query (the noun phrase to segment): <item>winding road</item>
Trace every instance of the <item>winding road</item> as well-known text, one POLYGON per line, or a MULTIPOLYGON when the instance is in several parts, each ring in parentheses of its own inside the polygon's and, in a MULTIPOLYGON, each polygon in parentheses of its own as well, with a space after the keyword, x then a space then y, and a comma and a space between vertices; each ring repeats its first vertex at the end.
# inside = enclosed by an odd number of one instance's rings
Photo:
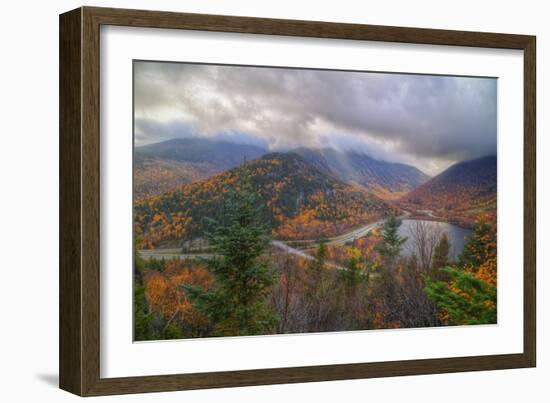
MULTIPOLYGON (((172 248, 170 249, 159 249, 139 250, 138 252, 142 258, 165 259, 196 259, 202 257, 206 258, 213 255, 206 253, 196 254, 187 254, 181 253, 181 248, 172 248)), ((385 220, 381 219, 365 225, 343 234, 328 239, 326 243, 328 245, 340 246, 365 236, 370 231, 382 225, 385 220)), ((313 256, 302 250, 290 246, 283 241, 273 240, 272 246, 287 253, 309 260, 315 259, 313 256)), ((406 210, 398 219, 404 219, 412 214, 406 210)), ((334 264, 329 265, 335 268, 342 269, 342 267, 334 264)))

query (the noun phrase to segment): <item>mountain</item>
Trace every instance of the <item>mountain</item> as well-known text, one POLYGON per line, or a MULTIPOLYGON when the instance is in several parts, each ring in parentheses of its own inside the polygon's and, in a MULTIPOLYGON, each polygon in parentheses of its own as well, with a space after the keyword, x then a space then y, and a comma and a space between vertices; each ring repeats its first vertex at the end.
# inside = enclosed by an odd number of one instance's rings
POLYGON ((473 160, 456 163, 443 172, 422 185, 399 200, 400 204, 407 208, 414 210, 430 210, 436 216, 463 222, 470 222, 478 215, 485 212, 496 212, 497 176, 497 161, 496 156, 492 155, 473 160))
POLYGON ((395 210, 390 205, 362 189, 345 183, 321 171, 296 153, 269 153, 258 159, 244 163, 238 167, 201 181, 181 186, 177 189, 149 199, 136 203, 134 212, 138 235, 142 238, 143 245, 148 247, 161 245, 171 241, 201 237, 208 228, 208 218, 218 222, 223 222, 224 206, 230 202, 230 189, 241 190, 243 186, 248 186, 251 192, 255 193, 264 207, 265 221, 271 228, 274 236, 279 239, 316 239, 337 235, 352 227, 374 220, 395 210))
POLYGON ((239 165, 245 160, 258 158, 267 151, 263 148, 252 145, 240 144, 224 141, 194 138, 179 138, 135 148, 134 159, 134 184, 136 199, 160 194, 182 184, 198 181, 239 165))
MULTIPOLYGON (((195 138, 185 138, 165 141, 136 148, 134 156, 134 179, 135 195, 137 199, 157 195, 183 184, 202 180, 239 165, 244 161, 257 159, 268 151, 264 148, 252 145, 238 144, 226 141, 195 138)), ((366 154, 352 151, 342 152, 329 148, 318 149, 308 148, 300 148, 290 151, 300 155, 320 171, 335 178, 361 187, 384 199, 395 199, 412 190, 430 178, 415 167, 405 164, 385 162, 370 157, 366 154)))
POLYGON ((315 149, 309 148, 301 148, 293 150, 323 172, 330 174, 343 181, 356 184, 363 187, 376 195, 385 199, 396 199, 427 181, 429 177, 418 169, 409 165, 398 163, 394 163, 377 160, 363 153, 352 151, 341 152, 330 148, 315 149))
POLYGON ((198 163, 214 163, 220 165, 233 167, 242 163, 244 158, 254 159, 262 155, 267 151, 264 148, 253 145, 233 143, 228 141, 204 139, 205 138, 178 138, 139 147, 135 149, 136 155, 145 157, 176 161, 180 161, 198 163))

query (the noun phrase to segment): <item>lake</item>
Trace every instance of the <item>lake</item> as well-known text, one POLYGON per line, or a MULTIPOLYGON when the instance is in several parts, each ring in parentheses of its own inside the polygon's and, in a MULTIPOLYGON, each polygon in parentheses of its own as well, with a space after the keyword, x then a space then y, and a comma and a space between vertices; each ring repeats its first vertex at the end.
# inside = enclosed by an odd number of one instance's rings
POLYGON ((465 238, 469 238, 473 230, 460 227, 453 224, 442 222, 422 220, 403 219, 401 225, 398 230, 400 236, 408 238, 403 246, 402 255, 409 256, 412 254, 412 249, 414 244, 412 240, 412 234, 415 227, 415 222, 419 222, 426 226, 428 230, 432 229, 446 233, 451 245, 449 256, 450 260, 455 260, 462 251, 463 248, 466 241, 465 238))

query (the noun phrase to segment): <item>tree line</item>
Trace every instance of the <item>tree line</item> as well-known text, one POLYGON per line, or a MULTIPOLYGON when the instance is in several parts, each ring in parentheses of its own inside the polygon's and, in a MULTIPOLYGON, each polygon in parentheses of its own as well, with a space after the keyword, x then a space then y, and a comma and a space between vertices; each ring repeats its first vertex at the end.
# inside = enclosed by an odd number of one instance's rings
POLYGON ((213 256, 199 261, 144 261, 136 255, 134 292, 135 340, 316 332, 389 328, 403 328, 490 323, 496 323, 496 224, 493 216, 484 216, 474 224, 473 233, 456 262, 449 261, 450 244, 446 234, 417 222, 410 235, 414 251, 409 257, 402 256, 402 248, 407 238, 400 236, 398 230, 400 222, 393 214, 388 217, 380 231, 374 231, 367 238, 338 249, 342 262, 337 268, 330 262, 336 252, 323 241, 319 242, 309 259, 285 253, 275 253, 270 246, 270 231, 263 218, 256 195, 244 187, 229 195, 223 222, 212 223, 213 230, 206 234, 213 256))

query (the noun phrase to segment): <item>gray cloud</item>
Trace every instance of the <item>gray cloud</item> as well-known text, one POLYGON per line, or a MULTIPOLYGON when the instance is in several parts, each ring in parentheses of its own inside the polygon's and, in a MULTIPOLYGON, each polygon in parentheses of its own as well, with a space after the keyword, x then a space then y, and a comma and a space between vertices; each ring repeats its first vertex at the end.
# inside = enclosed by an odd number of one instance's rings
POLYGON ((439 171, 455 161, 496 153, 496 79, 313 70, 144 62, 135 64, 135 128, 137 145, 175 137, 196 136, 218 137, 225 134, 236 140, 266 145, 272 149, 289 148, 302 145, 320 147, 328 145, 341 148, 363 149, 378 158, 411 163, 430 173, 439 171))

